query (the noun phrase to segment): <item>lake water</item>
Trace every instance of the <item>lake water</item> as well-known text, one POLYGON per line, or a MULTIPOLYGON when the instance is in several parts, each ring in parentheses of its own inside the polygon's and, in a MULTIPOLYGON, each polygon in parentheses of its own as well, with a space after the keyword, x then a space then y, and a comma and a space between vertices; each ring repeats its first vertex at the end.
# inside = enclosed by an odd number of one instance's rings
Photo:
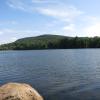
POLYGON ((46 99, 44 100, 100 100, 100 49, 69 49, 65 50, 40 50, 20 51, 0 51, 0 85, 1 85, 8 82, 24 82, 30 84, 36 89, 37 89, 42 96, 46 99))

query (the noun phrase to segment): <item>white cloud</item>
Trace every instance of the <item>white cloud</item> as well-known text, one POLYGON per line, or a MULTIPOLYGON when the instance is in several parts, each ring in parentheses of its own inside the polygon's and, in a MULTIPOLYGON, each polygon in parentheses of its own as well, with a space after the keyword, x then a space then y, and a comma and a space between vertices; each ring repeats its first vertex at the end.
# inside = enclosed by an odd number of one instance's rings
MULTIPOLYGON (((35 8, 30 5, 26 3, 28 2, 25 2, 25 0, 8 0, 7 5, 12 8, 15 9, 26 12, 30 12, 29 13, 34 11, 34 9, 32 8, 35 8)), ((31 4, 32 2, 30 0, 29 0, 30 2, 31 4)))
POLYGON ((86 18, 84 19, 91 20, 93 22, 98 20, 98 18, 94 16, 85 16, 86 18))
POLYGON ((14 8, 22 10, 25 10, 24 5, 24 3, 19 0, 8 0, 7 4, 11 7, 14 8))
POLYGON ((15 37, 11 37, 6 39, 0 40, 0 45, 3 44, 10 43, 16 41, 18 39, 15 37))
MULTIPOLYGON (((96 35, 100 36, 100 20, 98 20, 98 18, 94 16, 90 16, 86 15, 87 14, 77 8, 73 6, 64 4, 64 3, 58 1, 54 2, 55 0, 29 0, 30 4, 29 2, 27 5, 26 0, 9 0, 8 5, 13 8, 16 9, 23 11, 30 12, 31 12, 31 14, 35 12, 36 13, 38 13, 45 16, 52 18, 52 19, 49 20, 49 23, 45 23, 47 24, 46 27, 48 27, 49 31, 53 31, 53 33, 58 33, 58 34, 62 32, 65 32, 61 34, 63 35, 64 34, 65 36, 65 33, 70 33, 67 35, 71 35, 86 36, 96 36, 96 35), (58 31, 57 29, 58 27, 58 31)), ((15 30, 11 32, 10 30, 3 30, 3 33, 22 33, 29 34, 27 33, 35 35, 38 34, 38 35, 42 33, 40 32, 27 30, 23 31, 24 30, 20 31, 15 31, 15 30)), ((40 17, 43 18, 43 17, 44 16, 40 17)), ((2 33, 1 30, 0 33, 2 33)), ((27 36, 29 35, 24 35, 27 36)), ((46 29, 45 31, 47 31, 46 29)))
POLYGON ((62 5, 58 6, 60 5, 57 5, 49 7, 42 8, 44 7, 40 8, 42 7, 38 8, 39 13, 52 17, 53 17, 60 20, 69 22, 73 20, 75 18, 83 13, 84 12, 82 12, 76 8, 72 6, 63 7, 66 5, 62 5))
POLYGON ((0 44, 3 44, 13 42, 18 39, 17 38, 17 37, 14 36, 16 32, 15 30, 9 29, 0 29, 0 44))
POLYGON ((17 40, 19 38, 13 37, 10 39, 10 42, 13 42, 17 40))
POLYGON ((14 33, 15 33, 15 31, 11 29, 1 29, 0 32, 3 34, 14 33))
POLYGON ((52 0, 32 0, 33 3, 40 3, 38 4, 45 3, 54 3, 56 1, 52 0))
POLYGON ((0 20, 0 26, 3 25, 17 25, 19 23, 17 21, 11 20, 0 20))
POLYGON ((28 36, 30 33, 32 35, 33 33, 33 35, 37 33, 40 34, 42 32, 35 30, 20 30, 8 29, 0 29, 0 31, 1 35, 5 34, 5 35, 9 34, 10 35, 17 35, 15 34, 19 35, 18 34, 23 36, 23 34, 28 36))
POLYGON ((4 34, 2 33, 4 32, 0 31, 0 35, 4 34))
POLYGON ((21 30, 7 29, 0 29, 0 44, 3 44, 13 42, 16 40, 24 37, 36 36, 38 35, 36 34, 41 35, 41 32, 36 30, 21 30))
POLYGON ((71 25, 65 26, 64 25, 63 30, 66 32, 75 32, 75 25, 73 24, 69 24, 71 25))
POLYGON ((30 1, 30 0, 28 1, 32 4, 30 5, 28 4, 23 0, 9 0, 8 2, 8 6, 10 7, 24 11, 30 12, 32 13, 33 11, 33 13, 35 12, 39 13, 43 15, 49 16, 63 21, 71 21, 78 16, 82 14, 83 14, 83 12, 79 10, 75 7, 74 6, 66 5, 65 4, 58 1, 59 2, 55 1, 55 2, 52 0, 34 0, 30 1), (38 4, 39 3, 48 3, 48 4, 42 6, 42 4, 38 4), (38 5, 34 5, 34 3, 38 3, 36 4, 38 5), (54 4, 49 3, 52 2, 54 4), (33 2, 33 6, 32 3, 32 1, 33 2))
POLYGON ((83 21, 84 23, 83 27, 82 25, 80 29, 79 27, 80 31, 80 36, 88 36, 89 37, 100 36, 100 18, 95 16, 85 16, 83 21))
POLYGON ((84 27, 84 31, 87 35, 88 36, 92 37, 95 36, 100 36, 100 22, 97 22, 93 24, 88 26, 85 28, 84 27))

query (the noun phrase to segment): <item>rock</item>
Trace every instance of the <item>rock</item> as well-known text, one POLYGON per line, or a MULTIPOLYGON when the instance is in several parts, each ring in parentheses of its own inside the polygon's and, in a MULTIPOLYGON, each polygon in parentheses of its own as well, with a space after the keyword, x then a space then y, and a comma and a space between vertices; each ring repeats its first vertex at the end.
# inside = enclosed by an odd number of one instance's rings
POLYGON ((0 100, 43 100, 42 96, 34 89, 29 85, 28 84, 20 83, 10 83, 6 84, 0 87, 0 100))

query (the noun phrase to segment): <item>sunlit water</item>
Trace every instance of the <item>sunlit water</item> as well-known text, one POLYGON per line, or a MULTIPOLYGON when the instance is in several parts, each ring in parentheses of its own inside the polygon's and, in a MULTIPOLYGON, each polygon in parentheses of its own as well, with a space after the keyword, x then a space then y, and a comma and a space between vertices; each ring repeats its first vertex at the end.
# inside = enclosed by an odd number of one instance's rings
POLYGON ((8 82, 24 82, 30 84, 40 92, 46 100, 100 100, 100 49, 69 49, 67 50, 42 50, 22 51, 0 51, 0 85, 1 85, 8 82))

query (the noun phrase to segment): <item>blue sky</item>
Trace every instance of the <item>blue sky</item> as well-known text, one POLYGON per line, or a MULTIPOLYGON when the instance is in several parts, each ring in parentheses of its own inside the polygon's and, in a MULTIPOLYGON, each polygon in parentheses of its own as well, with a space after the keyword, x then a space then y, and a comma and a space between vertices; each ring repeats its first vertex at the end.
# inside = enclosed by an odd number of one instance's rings
POLYGON ((53 34, 69 36, 87 36, 91 37, 96 36, 100 36, 100 9, 100 0, 0 0, 0 44, 6 43, 14 41, 19 38, 35 36, 45 34, 53 34))

